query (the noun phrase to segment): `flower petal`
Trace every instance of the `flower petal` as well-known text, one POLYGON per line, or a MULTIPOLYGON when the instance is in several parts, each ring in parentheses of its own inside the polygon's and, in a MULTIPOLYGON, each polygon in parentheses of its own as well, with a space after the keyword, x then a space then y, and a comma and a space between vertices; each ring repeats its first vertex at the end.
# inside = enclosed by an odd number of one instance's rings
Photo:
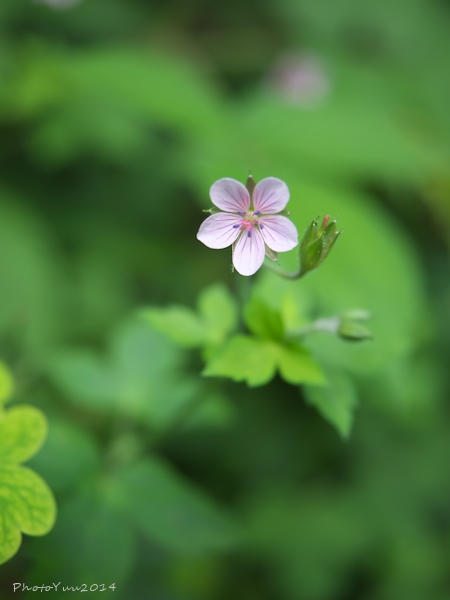
POLYGON ((247 276, 253 275, 261 266, 264 260, 265 252, 264 242, 260 232, 256 229, 253 229, 249 238, 248 231, 243 231, 238 239, 233 246, 233 263, 236 271, 242 275, 247 276))
POLYGON ((232 178, 222 178, 214 183, 210 190, 210 198, 214 205, 227 212, 246 212, 250 206, 250 196, 248 191, 242 183, 232 178))
POLYGON ((253 201, 254 209, 264 214, 275 214, 283 210, 287 205, 290 196, 288 186, 281 180, 276 178, 270 177, 262 180, 256 184, 253 194, 253 201))
POLYGON ((221 249, 230 246, 236 239, 240 232, 239 225, 242 219, 237 215, 225 213, 216 213, 207 218, 201 225, 197 235, 197 239, 210 248, 215 249, 221 249))
POLYGON ((273 216, 263 216, 259 218, 262 237, 269 248, 277 252, 283 252, 291 250, 298 245, 298 233, 296 227, 288 218, 278 215, 273 216))

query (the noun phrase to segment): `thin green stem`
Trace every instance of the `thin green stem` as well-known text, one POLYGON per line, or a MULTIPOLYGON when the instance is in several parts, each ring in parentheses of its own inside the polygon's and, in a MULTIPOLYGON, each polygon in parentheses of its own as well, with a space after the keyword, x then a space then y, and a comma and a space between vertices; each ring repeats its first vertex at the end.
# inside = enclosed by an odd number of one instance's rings
POLYGON ((309 324, 299 328, 292 330, 287 333, 287 338, 292 339, 302 337, 307 334, 320 331, 334 334, 337 332, 340 322, 339 317, 330 317, 328 318, 319 319, 309 324))
POLYGON ((282 269, 278 264, 266 259, 263 265, 279 275, 284 278, 293 280, 294 279, 299 279, 307 273, 302 271, 300 267, 296 272, 287 272, 282 269))

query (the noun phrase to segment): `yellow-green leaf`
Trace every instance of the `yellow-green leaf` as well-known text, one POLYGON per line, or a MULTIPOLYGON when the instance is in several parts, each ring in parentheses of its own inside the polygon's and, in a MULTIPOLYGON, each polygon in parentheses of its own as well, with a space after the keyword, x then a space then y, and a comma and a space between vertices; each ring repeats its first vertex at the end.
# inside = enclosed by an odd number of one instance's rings
POLYGON ((40 448, 45 438, 47 431, 47 422, 43 413, 38 409, 32 406, 24 405, 20 405, 10 409, 0 417, 0 463, 4 462, 9 463, 21 463, 32 457, 40 448))
POLYGON ((1 464, 0 469, 0 531, 2 535, 0 539, 0 563, 4 562, 13 556, 20 546, 21 532, 31 535, 44 535, 51 529, 54 523, 56 514, 56 505, 51 491, 40 477, 28 468, 10 464, 1 464))

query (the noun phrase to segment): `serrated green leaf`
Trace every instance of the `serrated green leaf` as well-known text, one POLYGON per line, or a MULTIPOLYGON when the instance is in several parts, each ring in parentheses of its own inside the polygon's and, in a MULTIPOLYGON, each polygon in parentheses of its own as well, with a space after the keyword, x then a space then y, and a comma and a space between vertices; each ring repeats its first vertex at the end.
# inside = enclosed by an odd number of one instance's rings
POLYGON ((354 411, 358 402, 357 395, 351 380, 348 376, 343 373, 335 373, 328 375, 329 385, 320 387, 316 386, 305 386, 304 389, 308 403, 315 407, 326 420, 334 426, 343 438, 348 438, 352 427, 354 416, 354 411))
POLYGON ((244 311, 244 316, 246 325, 253 334, 262 338, 276 340, 281 340, 283 336, 283 325, 280 313, 270 307, 254 295, 246 305, 244 311))
POLYGON ((8 367, 2 362, 0 362, 0 405, 6 402, 10 399, 13 394, 14 390, 14 381, 11 373, 8 367))
POLYGON ((215 376, 228 377, 235 381, 245 381, 250 386, 259 386, 268 383, 275 375, 279 350, 276 344, 244 335, 236 335, 221 347, 208 362, 202 374, 206 376, 215 376))
POLYGON ((325 377, 322 370, 306 349, 297 345, 286 345, 281 347, 278 360, 280 374, 283 379, 289 383, 294 384, 321 384, 325 382, 325 377))
POLYGON ((0 469, 0 530, 3 534, 0 538, 0 563, 4 562, 13 556, 20 546, 20 531, 30 535, 44 535, 52 528, 56 515, 56 505, 51 491, 40 477, 28 468, 10 464, 1 464, 0 469))
POLYGON ((142 317, 157 331, 165 335, 174 342, 183 347, 190 348, 196 348, 201 346, 205 339, 205 328, 195 313, 190 309, 186 307, 177 305, 173 305, 166 308, 152 308, 146 309, 141 312, 142 317))
POLYGON ((25 405, 20 405, 10 409, 0 417, 0 463, 20 463, 25 461, 34 455, 40 448, 45 438, 47 431, 47 422, 43 413, 38 409, 34 407, 25 405))
POLYGON ((192 485, 167 464, 155 457, 141 462, 123 472, 118 479, 123 487, 122 505, 128 516, 152 541, 157 542, 169 550, 188 554, 199 554, 223 549, 235 543, 237 534, 235 523, 228 514, 211 499, 206 493, 192 485))
POLYGON ((163 334, 178 345, 188 348, 197 348, 205 346, 218 346, 237 325, 237 310, 233 297, 223 285, 214 285, 205 289, 200 295, 198 301, 198 314, 187 307, 179 305, 173 305, 166 308, 153 308, 145 309, 140 313, 146 322, 150 324, 153 329, 163 334))

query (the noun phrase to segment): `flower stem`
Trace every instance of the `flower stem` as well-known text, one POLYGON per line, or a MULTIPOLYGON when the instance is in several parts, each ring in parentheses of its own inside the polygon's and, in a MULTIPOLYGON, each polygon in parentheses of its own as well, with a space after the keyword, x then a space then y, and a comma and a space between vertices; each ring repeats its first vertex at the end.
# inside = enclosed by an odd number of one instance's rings
POLYGON ((302 337, 307 334, 314 332, 322 331, 335 334, 337 332, 340 322, 340 318, 335 316, 327 318, 319 319, 309 324, 291 331, 287 332, 287 337, 290 339, 302 337))
POLYGON ((307 273, 300 268, 294 272, 286 272, 276 263, 266 260, 263 265, 267 267, 271 270, 276 273, 280 276, 287 279, 299 279, 307 273))

